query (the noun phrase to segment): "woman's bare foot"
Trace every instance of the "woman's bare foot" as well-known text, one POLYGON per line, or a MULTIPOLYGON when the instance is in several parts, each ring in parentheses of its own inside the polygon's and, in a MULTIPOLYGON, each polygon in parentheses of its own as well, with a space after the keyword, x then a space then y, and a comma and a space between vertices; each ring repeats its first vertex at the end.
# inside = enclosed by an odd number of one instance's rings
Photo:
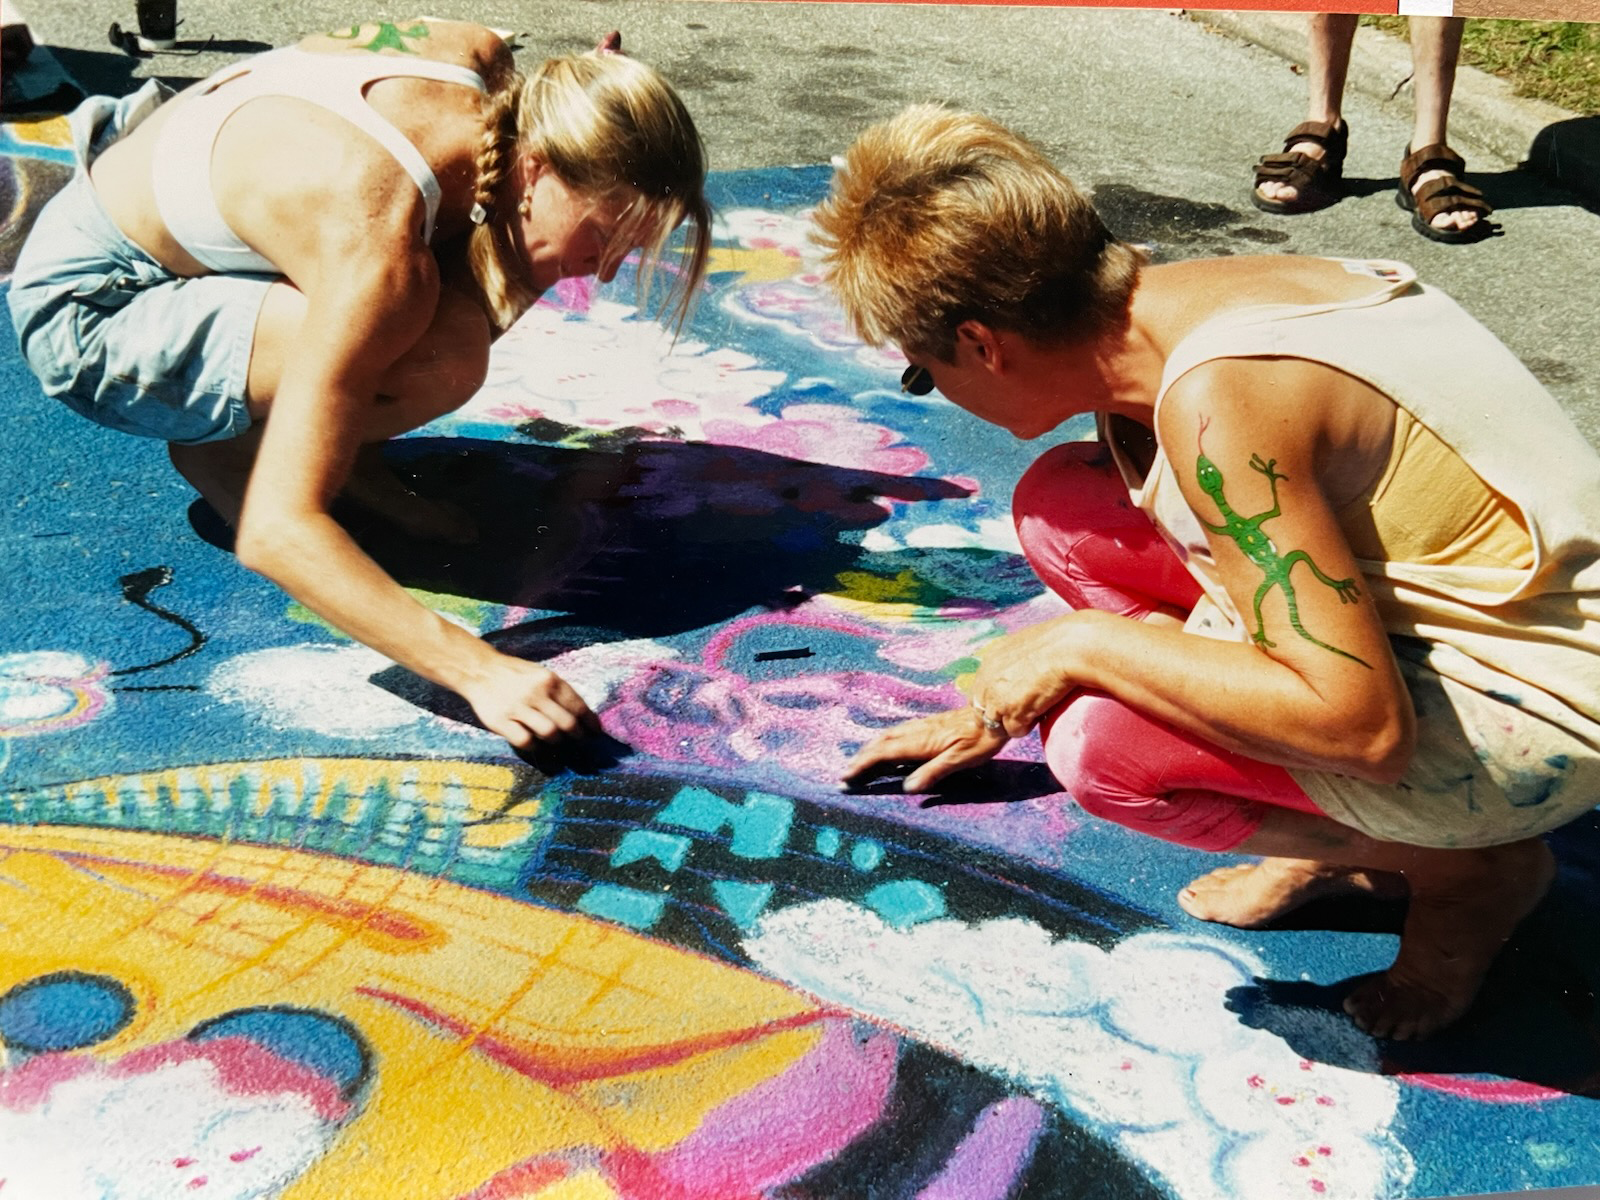
POLYGON ((1220 868, 1196 879, 1176 897, 1181 908, 1199 919, 1241 928, 1259 928, 1313 900, 1333 896, 1360 894, 1389 898, 1405 896, 1406 886, 1398 874, 1345 867, 1303 859, 1268 857, 1257 863, 1220 868))
POLYGON ((1461 1017, 1469 1008, 1489 968, 1518 923, 1531 912, 1549 888, 1556 872, 1553 855, 1538 838, 1480 850, 1435 851, 1423 868, 1406 871, 1412 895, 1397 957, 1392 967, 1358 985, 1343 1006, 1360 1027, 1375 1036, 1395 1040, 1421 1039, 1461 1017))

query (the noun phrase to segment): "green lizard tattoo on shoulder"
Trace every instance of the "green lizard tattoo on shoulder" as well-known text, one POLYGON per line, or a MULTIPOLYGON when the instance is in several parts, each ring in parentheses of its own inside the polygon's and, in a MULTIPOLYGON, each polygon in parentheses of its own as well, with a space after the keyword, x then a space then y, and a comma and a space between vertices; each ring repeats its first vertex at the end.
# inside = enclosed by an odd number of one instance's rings
POLYGON ((1203 451, 1203 435, 1209 419, 1202 419, 1200 427, 1201 447, 1196 466, 1199 486, 1215 502, 1225 521, 1221 526, 1200 519, 1210 531, 1230 537, 1250 561, 1263 571, 1265 577, 1255 594, 1253 604, 1255 622, 1254 643, 1269 648, 1276 645, 1265 633, 1262 611, 1263 600, 1274 587, 1282 589, 1291 625, 1302 637, 1320 647, 1371 668, 1371 663, 1312 636, 1302 624, 1290 571, 1303 561, 1321 583, 1334 589, 1343 603, 1358 603, 1360 592, 1352 577, 1337 581, 1323 572, 1303 549, 1281 555, 1270 536, 1261 530, 1261 524, 1281 514, 1277 483, 1288 478, 1275 470, 1276 459, 1266 460, 1253 453, 1249 466, 1266 477, 1271 488, 1272 508, 1249 518, 1241 517, 1225 500, 1223 475, 1203 451))
MULTIPOLYGON (((404 30, 391 22, 376 22, 378 31, 371 40, 358 48, 375 52, 390 49, 413 54, 418 52, 406 44, 406 39, 420 40, 430 35, 425 22, 419 21, 404 30)), ((353 40, 359 36, 362 26, 358 24, 351 27, 348 33, 330 32, 328 36, 345 40, 353 40)))

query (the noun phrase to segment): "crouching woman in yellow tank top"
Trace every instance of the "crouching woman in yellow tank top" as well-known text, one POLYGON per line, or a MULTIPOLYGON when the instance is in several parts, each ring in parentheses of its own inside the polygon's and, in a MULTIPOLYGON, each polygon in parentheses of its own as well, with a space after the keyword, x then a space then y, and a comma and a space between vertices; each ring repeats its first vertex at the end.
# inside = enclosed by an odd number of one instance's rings
POLYGON ((1403 264, 1299 257, 1224 258, 1154 266, 1109 233, 1087 200, 1035 148, 987 119, 922 106, 870 130, 848 151, 816 220, 831 283, 864 338, 905 351, 907 391, 932 391, 1022 438, 1040 437, 1080 412, 1097 415, 1098 440, 1054 446, 1018 482, 1013 505, 1019 540, 1038 574, 1074 611, 990 642, 969 685, 970 706, 887 730, 855 755, 847 780, 898 762, 918 763, 903 785, 916 792, 1038 727, 1052 771, 1086 811, 1183 845, 1261 857, 1196 879, 1177 900, 1194 917, 1254 928, 1315 897, 1352 890, 1410 895, 1396 962, 1352 991, 1344 1007, 1365 1030, 1395 1039, 1424 1036, 1465 1012, 1499 947, 1549 887, 1555 866, 1539 835, 1591 810, 1600 793, 1600 460, 1545 389, 1483 326, 1403 264))
POLYGON ((365 25, 243 60, 169 99, 155 82, 125 99, 90 98, 70 117, 78 172, 44 210, 18 259, 8 299, 23 352, 48 392, 87 417, 115 429, 168 441, 174 464, 235 529, 238 558, 348 634, 467 699, 484 725, 518 747, 595 728, 594 714, 567 684, 544 667, 505 655, 414 602, 329 516, 336 494, 376 508, 417 537, 464 539, 461 519, 408 493, 366 448, 462 405, 484 380, 491 341, 543 292, 569 276, 611 278, 626 255, 642 249, 646 276, 675 227, 691 225, 687 256, 674 285, 679 324, 704 273, 710 239, 703 145, 678 96, 656 72, 623 54, 614 33, 590 54, 551 59, 524 78, 500 37, 480 25, 421 20, 365 25))

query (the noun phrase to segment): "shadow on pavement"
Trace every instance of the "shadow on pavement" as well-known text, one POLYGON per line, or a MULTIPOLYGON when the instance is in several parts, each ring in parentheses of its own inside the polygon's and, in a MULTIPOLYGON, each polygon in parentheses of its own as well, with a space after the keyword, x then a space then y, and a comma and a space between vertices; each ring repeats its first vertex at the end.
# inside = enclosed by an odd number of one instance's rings
POLYGON ((268 43, 242 39, 213 39, 180 40, 170 49, 136 56, 116 49, 86 50, 64 47, 49 47, 51 53, 84 94, 121 96, 135 91, 150 76, 137 74, 145 63, 156 67, 155 76, 175 91, 209 75, 217 60, 207 59, 208 67, 202 68, 188 61, 202 54, 247 55, 272 48, 268 43))
MULTIPOLYGON (((867 530, 887 519, 891 506, 966 496, 966 489, 949 481, 814 464, 745 448, 700 443, 628 442, 610 450, 421 436, 388 443, 386 458, 418 494, 463 508, 479 526, 479 539, 469 546, 417 542, 365 513, 340 510, 337 514, 367 552, 406 587, 528 610, 521 624, 486 635, 503 652, 540 661, 581 647, 633 639, 668 637, 716 625, 753 609, 783 611, 819 591, 837 589, 840 574, 860 565, 866 551, 840 534, 867 530)), ((436 715, 477 723, 461 699, 397 667, 379 674, 373 681, 436 715)), ((215 545, 229 549, 232 535, 199 501, 189 511, 196 532, 215 545)), ((994 573, 993 552, 933 551, 975 556, 966 573, 994 573)))
MULTIPOLYGON (((1584 144, 1584 155, 1591 164, 1600 158, 1600 115, 1589 115, 1556 122, 1542 129, 1536 136, 1527 155, 1526 162, 1534 170, 1558 171, 1562 159, 1557 147, 1577 142, 1584 144)), ((1600 203, 1574 195, 1567 202, 1580 205, 1592 213, 1600 213, 1600 203)))

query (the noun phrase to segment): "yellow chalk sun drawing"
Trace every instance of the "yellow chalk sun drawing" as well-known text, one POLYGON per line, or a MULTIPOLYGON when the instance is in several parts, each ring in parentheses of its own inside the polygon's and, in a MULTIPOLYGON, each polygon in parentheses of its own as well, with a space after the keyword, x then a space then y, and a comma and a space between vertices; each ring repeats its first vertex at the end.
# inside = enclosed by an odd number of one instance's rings
MULTIPOLYGON (((783 1072, 815 1045, 814 1002, 770 981, 600 923, 439 880, 301 851, 119 830, 28 827, 1 830, 0 993, 45 974, 70 970, 121 980, 138 1004, 134 1021, 93 1052, 110 1058, 182 1038, 199 1024, 230 1011, 272 1005, 313 1009, 347 1021, 368 1042, 372 1074, 354 1116, 323 1157, 282 1193, 285 1200, 391 1200, 398 1178, 416 1199, 462 1197, 522 1161, 579 1149, 656 1151, 687 1137, 715 1107, 783 1072)), ((579 1173, 539 1184, 528 1196, 609 1196, 609 1188, 596 1176, 579 1173)))

